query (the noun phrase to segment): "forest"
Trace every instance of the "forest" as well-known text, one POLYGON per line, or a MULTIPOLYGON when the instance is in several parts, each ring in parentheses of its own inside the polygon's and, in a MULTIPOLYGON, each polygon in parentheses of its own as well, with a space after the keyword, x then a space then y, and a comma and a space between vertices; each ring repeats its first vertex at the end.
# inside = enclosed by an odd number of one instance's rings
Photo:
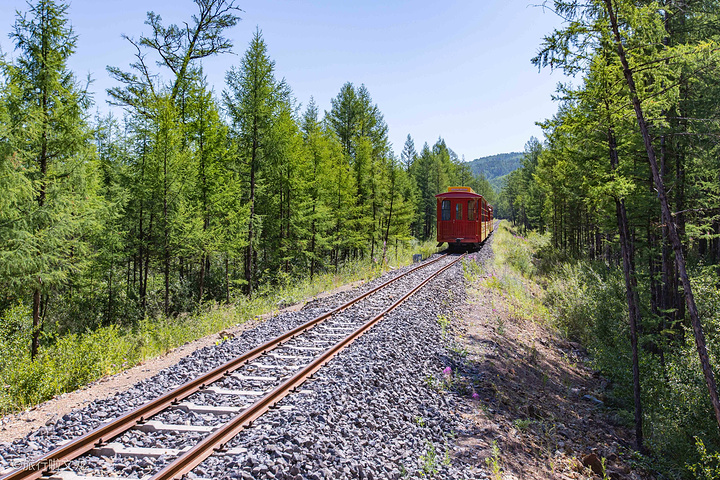
POLYGON ((38 0, 16 16, 11 36, 15 60, 0 59, 0 262, 0 379, 6 388, 0 398, 0 410, 13 410, 45 399, 141 359, 135 352, 158 337, 165 325, 209 306, 251 300, 272 288, 335 272, 360 259, 382 267, 390 249, 434 240, 435 194, 451 184, 469 185, 492 198, 492 191, 484 177, 474 175, 441 138, 417 150, 410 134, 398 155, 388 140, 388 127, 365 85, 341 84, 328 112, 320 112, 314 101, 300 106, 287 82, 276 77, 275 66, 259 27, 249 34, 245 51, 227 71, 225 85, 208 85, 200 64, 205 57, 228 54, 233 47, 225 32, 238 27, 240 10, 234 0, 195 0, 196 13, 182 25, 165 25, 160 13, 148 12, 144 27, 151 33, 137 37, 126 35, 129 66, 103 65, 117 83, 107 92, 118 115, 92 116, 92 97, 66 64, 78 42, 68 15, 68 1, 38 0), (103 342, 121 346, 115 363, 97 368, 93 348, 103 342))
POLYGON ((548 304, 553 306, 564 333, 590 347, 594 368, 609 381, 608 402, 617 412, 618 422, 633 429, 639 460, 665 478, 720 478, 720 409, 716 381, 720 356, 720 115, 720 43, 720 3, 713 1, 672 0, 656 1, 597 0, 583 3, 557 0, 544 3, 564 19, 564 27, 547 34, 532 62, 540 68, 560 69, 575 79, 558 87, 559 108, 554 117, 541 123, 545 139, 528 141, 522 167, 511 174, 498 201, 498 211, 526 231, 547 232, 551 240, 538 259, 539 269, 547 275, 548 304))

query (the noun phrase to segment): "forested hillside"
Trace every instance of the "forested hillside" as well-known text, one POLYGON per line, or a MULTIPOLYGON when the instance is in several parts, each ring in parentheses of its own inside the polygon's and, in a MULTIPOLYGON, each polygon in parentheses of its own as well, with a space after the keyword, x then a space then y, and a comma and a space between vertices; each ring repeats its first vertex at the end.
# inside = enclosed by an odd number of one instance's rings
MULTIPOLYGON (((159 14, 148 13, 144 35, 127 37, 128 66, 113 65, 106 67, 117 83, 107 93, 125 115, 91 118, 92 99, 67 64, 77 45, 65 2, 38 0, 15 19, 12 37, 16 49, 14 61, 0 60, 0 326, 0 372, 5 378, 29 367, 48 348, 68 337, 70 344, 96 329, 114 327, 131 331, 147 319, 174 318, 207 303, 229 303, 258 294, 265 286, 289 284, 367 258, 382 266, 389 247, 434 238, 435 194, 452 184, 469 185, 492 199, 493 193, 486 179, 476 175, 440 140, 417 151, 409 134, 400 156, 393 152, 383 115, 365 85, 341 84, 330 110, 322 113, 313 101, 299 106, 290 85, 276 77, 274 61, 259 29, 250 34, 241 56, 229 56, 225 85, 209 85, 203 73, 201 59, 230 52, 233 47, 225 31, 239 27, 239 8, 232 0, 196 1, 197 14, 180 25, 164 25, 159 14)), ((60 393, 72 383, 59 380, 33 399, 60 393)), ((32 390, 34 379, 24 377, 22 388, 32 390)))
POLYGON ((477 175, 482 174, 490 181, 498 177, 504 176, 521 167, 522 164, 523 152, 513 152, 494 155, 478 158, 468 162, 473 173, 477 175))
POLYGON ((552 245, 537 259, 542 270, 555 278, 548 288, 547 302, 559 312, 558 322, 568 335, 587 344, 594 355, 594 365, 610 384, 607 401, 621 419, 634 426, 636 449, 649 455, 645 460, 667 478, 719 478, 720 412, 716 382, 720 352, 720 159, 718 148, 720 109, 720 27, 718 2, 636 2, 609 0, 581 3, 555 0, 549 4, 567 21, 563 29, 548 33, 533 61, 537 66, 559 69, 576 76, 576 85, 559 87, 560 104, 556 116, 543 122, 544 142, 533 139, 527 145, 522 168, 511 174, 499 202, 502 212, 522 227, 549 233, 552 245))

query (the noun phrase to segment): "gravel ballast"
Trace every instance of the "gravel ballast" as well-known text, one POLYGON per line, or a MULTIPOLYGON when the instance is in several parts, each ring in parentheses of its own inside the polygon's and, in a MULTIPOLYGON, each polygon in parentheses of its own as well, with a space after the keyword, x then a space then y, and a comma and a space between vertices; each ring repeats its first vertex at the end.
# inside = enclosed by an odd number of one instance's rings
MULTIPOLYGON (((480 472, 459 469, 452 464, 453 436, 464 428, 455 394, 444 391, 443 386, 452 377, 442 372, 454 364, 449 336, 444 335, 438 317, 451 317, 456 306, 466 299, 462 264, 458 263, 422 289, 330 362, 302 387, 303 391, 281 401, 283 408, 270 411, 226 445, 232 449, 245 449, 242 453, 209 457, 189 477, 259 479, 266 478, 297 479, 344 478, 376 479, 433 476, 440 478, 487 478, 480 472)), ((198 351, 157 375, 105 400, 94 402, 11 444, 0 445, 0 470, 46 453, 63 441, 77 436, 284 332, 405 271, 406 266, 353 290, 315 301, 302 310, 276 316, 235 338, 198 351)), ((85 475, 139 477, 155 472, 173 458, 104 458, 85 456, 70 463, 72 470, 85 475)), ((197 434, 147 433, 132 431, 120 437, 131 445, 182 448, 184 439, 197 439, 197 434)), ((218 417, 172 410, 153 418, 173 423, 192 425, 216 425, 218 417)), ((470 261, 485 261, 492 253, 487 246, 470 256, 470 261)), ((190 400, 197 403, 205 397, 207 405, 226 401, 207 394, 198 394, 190 400)), ((408 291, 410 282, 398 281, 396 290, 408 291)), ((419 270, 424 276, 433 268, 419 270)), ((421 275, 413 275, 416 284, 421 275)))

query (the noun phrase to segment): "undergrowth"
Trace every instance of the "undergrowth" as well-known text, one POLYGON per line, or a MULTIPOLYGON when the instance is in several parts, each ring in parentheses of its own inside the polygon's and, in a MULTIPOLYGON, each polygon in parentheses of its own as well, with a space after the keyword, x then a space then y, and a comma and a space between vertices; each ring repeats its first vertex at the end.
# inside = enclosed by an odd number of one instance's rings
MULTIPOLYGON (((605 402, 616 423, 633 428, 632 366, 627 307, 623 274, 619 265, 568 258, 550 245, 549 237, 532 233, 525 237, 516 234, 505 221, 496 230, 493 246, 495 261, 491 271, 479 279, 480 285, 500 292, 510 305, 510 317, 544 322, 567 338, 583 344, 590 353, 592 367, 608 381, 609 387, 605 392, 605 402)), ((677 325, 676 330, 668 332, 659 317, 649 310, 650 299, 642 297, 649 290, 650 277, 640 271, 637 290, 641 295, 643 331, 639 337, 641 390, 643 408, 645 445, 650 449, 650 456, 636 455, 635 466, 658 472, 662 478, 687 478, 720 479, 720 437, 717 431, 689 322, 677 325)), ((718 365, 720 357, 720 291, 716 269, 699 265, 691 269, 691 281, 702 320, 712 365, 718 365)))

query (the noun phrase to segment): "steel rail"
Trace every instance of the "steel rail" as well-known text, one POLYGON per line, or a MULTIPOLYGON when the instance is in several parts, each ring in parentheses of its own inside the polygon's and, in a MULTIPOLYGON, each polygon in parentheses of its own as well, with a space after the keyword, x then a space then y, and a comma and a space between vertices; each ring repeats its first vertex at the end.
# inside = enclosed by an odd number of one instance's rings
POLYGON ((268 351, 297 336, 370 295, 415 271, 433 264, 447 256, 447 254, 414 267, 406 272, 358 296, 338 307, 314 318, 265 343, 258 346, 231 360, 126 413, 109 422, 98 427, 34 460, 28 462, 21 468, 16 469, 1 477, 0 480, 35 480, 60 467, 141 423, 158 413, 175 404, 234 371, 268 351))
POLYGON ((225 444, 290 393, 301 385, 331 359, 372 327, 381 319, 434 278, 464 258, 468 254, 464 254, 457 259, 435 272, 411 290, 385 310, 374 317, 328 350, 316 359, 230 421, 212 433, 150 478, 150 480, 178 480, 215 452, 224 450, 225 444))

